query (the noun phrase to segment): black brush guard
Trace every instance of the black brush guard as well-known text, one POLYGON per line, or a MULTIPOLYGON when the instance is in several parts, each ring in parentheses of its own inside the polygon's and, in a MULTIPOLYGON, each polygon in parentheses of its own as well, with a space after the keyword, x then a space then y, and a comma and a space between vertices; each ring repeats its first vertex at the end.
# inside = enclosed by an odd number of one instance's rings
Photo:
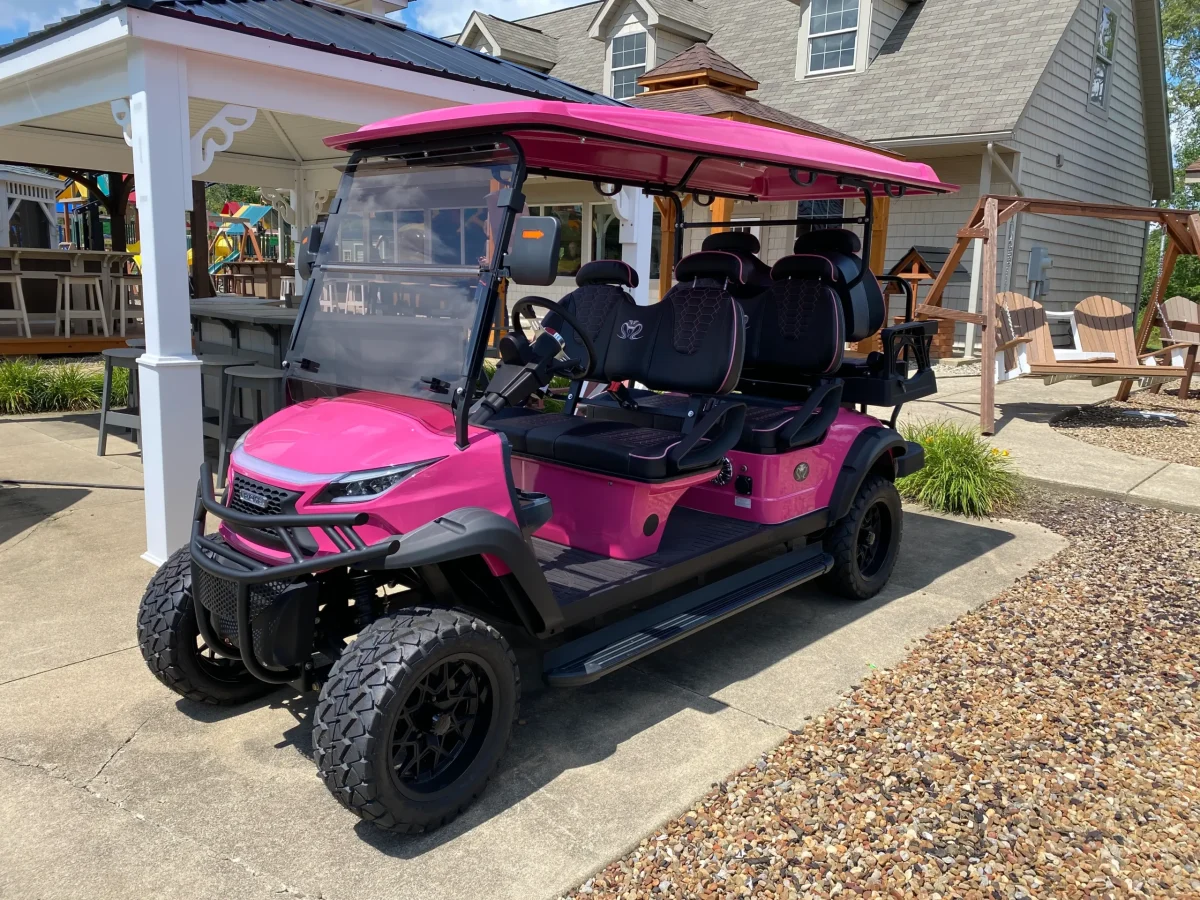
POLYGON ((201 637, 215 654, 241 660, 251 675, 267 683, 282 684, 294 681, 303 676, 303 667, 267 666, 258 657, 263 651, 263 636, 251 625, 252 616, 273 605, 298 581, 325 570, 366 564, 395 553, 401 543, 397 538, 368 546, 354 528, 368 523, 367 513, 252 515, 232 509, 216 501, 209 466, 204 464, 201 471, 190 546, 196 619, 201 637), (235 531, 253 533, 268 529, 287 549, 294 562, 280 565, 267 565, 223 543, 205 537, 208 512, 220 518, 235 531), (340 549, 338 553, 318 556, 304 554, 297 533, 298 529, 319 529, 340 549), (236 654, 211 622, 214 615, 238 634, 236 654))

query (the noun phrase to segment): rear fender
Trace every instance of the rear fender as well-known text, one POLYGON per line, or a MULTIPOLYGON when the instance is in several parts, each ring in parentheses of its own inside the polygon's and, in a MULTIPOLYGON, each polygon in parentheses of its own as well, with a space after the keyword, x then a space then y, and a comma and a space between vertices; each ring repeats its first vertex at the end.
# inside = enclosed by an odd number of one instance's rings
MULTIPOLYGON (((382 570, 406 569, 433 566, 466 558, 490 555, 502 561, 508 568, 547 632, 558 630, 562 622, 562 614, 528 541, 514 522, 490 510, 467 506, 437 518, 399 538, 399 547, 392 553, 374 562, 370 567, 382 570)), ((519 608, 517 614, 526 622, 530 618, 519 608)))
POLYGON ((876 472, 893 481, 900 474, 910 474, 907 464, 898 472, 897 461, 906 457, 912 452, 909 445, 898 432, 890 428, 879 426, 864 429, 857 437, 849 449, 838 476, 830 502, 830 523, 837 522, 847 515, 859 489, 870 474, 876 472))

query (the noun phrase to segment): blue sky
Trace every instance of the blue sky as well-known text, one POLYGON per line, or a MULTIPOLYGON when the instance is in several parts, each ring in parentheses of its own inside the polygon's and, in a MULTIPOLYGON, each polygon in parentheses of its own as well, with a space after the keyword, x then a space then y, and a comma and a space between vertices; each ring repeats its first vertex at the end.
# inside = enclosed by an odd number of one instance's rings
MULTIPOLYGON (((505 18, 513 19, 574 5, 580 0, 413 0, 412 5, 399 16, 403 21, 424 31, 440 36, 453 33, 461 27, 472 10, 477 9, 505 18)), ((0 0, 0 44, 7 43, 86 7, 96 5, 94 0, 0 0)))

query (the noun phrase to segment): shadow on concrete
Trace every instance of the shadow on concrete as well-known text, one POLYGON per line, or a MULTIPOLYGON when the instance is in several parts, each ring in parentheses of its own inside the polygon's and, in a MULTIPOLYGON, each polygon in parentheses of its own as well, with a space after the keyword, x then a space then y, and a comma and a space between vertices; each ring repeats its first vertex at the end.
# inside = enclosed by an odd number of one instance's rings
MULTIPOLYGON (((907 511, 901 558, 888 588, 874 599, 857 603, 838 598, 808 584, 764 603, 590 685, 570 690, 548 689, 541 681, 541 648, 523 633, 505 630, 518 658, 523 689, 520 719, 498 772, 478 801, 454 822, 432 833, 412 836, 387 833, 364 821, 355 826, 360 839, 380 852, 401 859, 417 858, 501 814, 568 771, 590 766, 612 756, 621 744, 688 709, 714 715, 728 707, 713 696, 729 685, 754 677, 802 649, 910 593, 926 588, 942 577, 1009 542, 1013 535, 985 523, 975 524, 907 511)), ((179 699, 177 709, 195 720, 211 722, 266 706, 287 711, 295 719, 275 747, 290 747, 311 759, 311 730, 317 695, 297 696, 285 688, 246 708, 217 708, 179 699)))
POLYGON ((70 507, 91 493, 88 489, 8 485, 0 484, 0 544, 35 526, 70 507))
POLYGON ((1080 409, 1079 405, 1068 401, 1061 403, 1041 403, 1027 402, 997 404, 996 434, 999 434, 1006 425, 1016 420, 1048 425, 1080 409))

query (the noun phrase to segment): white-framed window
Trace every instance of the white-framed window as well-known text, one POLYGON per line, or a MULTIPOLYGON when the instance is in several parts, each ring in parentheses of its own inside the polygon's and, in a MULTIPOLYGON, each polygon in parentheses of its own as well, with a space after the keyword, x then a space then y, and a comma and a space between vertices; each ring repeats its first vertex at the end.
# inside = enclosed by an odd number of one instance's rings
POLYGON ((1089 102, 1097 106, 1104 107, 1107 102, 1116 46, 1119 19, 1113 8, 1107 5, 1101 5, 1097 28, 1091 85, 1089 92, 1089 102))
MULTIPOLYGON (((734 224, 728 229, 732 232, 739 232, 748 233, 761 240, 761 228, 759 225, 745 224, 734 224)), ((758 221, 757 219, 743 217, 741 218, 732 218, 730 221, 734 223, 739 223, 743 222, 748 223, 758 221)))
POLYGON ((637 80, 646 73, 647 49, 647 34, 644 30, 617 36, 611 40, 611 97, 622 100, 630 98, 645 90, 637 84, 637 80))
POLYGON ((808 74, 815 74, 850 71, 855 68, 857 58, 861 0, 811 0, 809 10, 806 56, 807 61, 806 70, 808 74))

